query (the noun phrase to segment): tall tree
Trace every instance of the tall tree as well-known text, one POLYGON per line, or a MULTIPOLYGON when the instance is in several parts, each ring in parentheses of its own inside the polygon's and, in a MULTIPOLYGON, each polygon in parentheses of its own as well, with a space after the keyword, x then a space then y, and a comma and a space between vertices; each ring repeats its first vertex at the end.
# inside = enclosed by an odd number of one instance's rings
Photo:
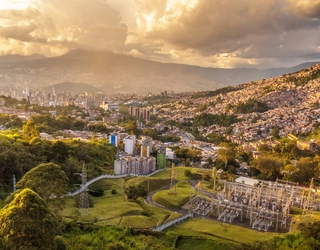
POLYGON ((34 120, 28 120, 26 124, 23 127, 23 139, 26 139, 24 140, 29 141, 36 137, 39 137, 39 133, 38 129, 36 125, 33 121, 34 120))
POLYGON ((220 160, 221 159, 225 164, 225 168, 227 168, 229 160, 230 161, 231 161, 235 160, 236 152, 235 147, 232 146, 226 143, 221 143, 217 153, 220 160))
POLYGON ((269 156, 260 156, 252 162, 253 166, 261 172, 267 179, 274 180, 280 175, 280 169, 282 169, 283 165, 283 161, 280 159, 275 157, 269 156))
POLYGON ((305 157, 303 158, 302 158, 298 161, 296 166, 297 166, 298 171, 297 171, 293 174, 294 180, 299 182, 300 183, 306 183, 310 182, 312 177, 315 177, 315 173, 318 173, 318 168, 319 162, 317 161, 318 157, 313 158, 309 157, 305 157))
POLYGON ((25 174, 22 178, 17 184, 17 188, 23 189, 24 188, 29 188, 38 193, 41 197, 47 201, 60 201, 60 198, 66 195, 68 191, 68 186, 69 180, 67 176, 60 166, 56 164, 52 163, 42 163, 25 174))
POLYGON ((30 189, 23 189, 20 193, 16 194, 13 200, 0 211, 0 248, 4 250, 20 249, 23 250, 33 250, 46 249, 53 250, 57 249, 55 242, 55 237, 60 233, 60 229, 58 221, 54 215, 48 208, 46 202, 30 189))

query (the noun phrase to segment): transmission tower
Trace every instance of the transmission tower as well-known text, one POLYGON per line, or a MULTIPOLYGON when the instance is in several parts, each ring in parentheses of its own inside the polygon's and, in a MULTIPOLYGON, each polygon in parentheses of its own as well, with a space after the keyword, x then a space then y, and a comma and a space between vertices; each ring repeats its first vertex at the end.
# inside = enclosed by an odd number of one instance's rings
MULTIPOLYGON (((89 199, 88 194, 86 188, 80 193, 79 207, 81 212, 82 213, 86 213, 88 212, 89 204, 89 199)), ((83 164, 81 176, 81 188, 86 186, 87 181, 87 176, 86 169, 84 161, 83 164)))
POLYGON ((175 182, 176 175, 175 168, 174 164, 172 162, 171 173, 171 185, 170 190, 173 186, 174 184, 174 194, 176 194, 176 186, 174 182, 175 182))
POLYGON ((13 192, 17 191, 16 190, 16 178, 14 174, 13 176, 13 192))
POLYGON ((313 195, 314 181, 312 177, 310 184, 310 186, 306 195, 306 197, 304 201, 303 210, 303 215, 307 215, 309 213, 313 210, 314 210, 314 197, 313 195))
POLYGON ((212 171, 213 185, 214 183, 213 188, 214 193, 216 189, 216 181, 217 175, 217 171, 216 167, 213 167, 212 171))

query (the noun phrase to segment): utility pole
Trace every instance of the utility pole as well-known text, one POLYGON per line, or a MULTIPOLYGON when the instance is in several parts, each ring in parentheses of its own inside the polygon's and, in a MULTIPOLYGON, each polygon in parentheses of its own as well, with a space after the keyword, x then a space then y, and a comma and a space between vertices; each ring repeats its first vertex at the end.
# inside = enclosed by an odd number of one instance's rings
MULTIPOLYGON (((86 214, 88 212, 89 204, 89 199, 88 194, 86 188, 80 193, 79 207, 81 212, 81 213, 86 214)), ((83 164, 81 176, 81 188, 86 186, 87 181, 87 177, 85 164, 83 161, 83 164)))
POLYGON ((13 176, 13 192, 17 191, 16 190, 16 178, 14 174, 13 176))

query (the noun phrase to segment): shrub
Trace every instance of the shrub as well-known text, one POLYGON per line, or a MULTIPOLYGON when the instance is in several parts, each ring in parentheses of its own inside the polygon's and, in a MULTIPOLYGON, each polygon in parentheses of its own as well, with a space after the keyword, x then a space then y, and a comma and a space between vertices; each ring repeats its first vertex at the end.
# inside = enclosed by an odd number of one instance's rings
POLYGON ((189 177, 193 174, 191 174, 191 170, 188 169, 184 171, 184 175, 189 177))
POLYGON ((117 194, 117 193, 116 189, 112 189, 111 192, 111 194, 117 194))
POLYGON ((153 211, 149 210, 145 210, 141 212, 142 215, 147 217, 151 217, 153 215, 153 211))
POLYGON ((208 180, 206 181, 210 180, 210 175, 207 173, 202 173, 202 179, 204 180, 208 180))
POLYGON ((89 194, 95 197, 99 197, 103 196, 104 192, 104 190, 100 188, 95 188, 97 189, 92 189, 88 191, 89 194))

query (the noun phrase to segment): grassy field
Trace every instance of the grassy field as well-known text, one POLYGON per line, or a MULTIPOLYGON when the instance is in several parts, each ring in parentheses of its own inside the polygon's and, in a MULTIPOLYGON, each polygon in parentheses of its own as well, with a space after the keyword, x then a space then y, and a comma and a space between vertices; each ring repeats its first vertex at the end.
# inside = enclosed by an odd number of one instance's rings
MULTIPOLYGON (((78 220, 88 222, 96 222, 103 225, 113 225, 126 227, 128 226, 136 228, 148 228, 153 227, 178 216, 178 214, 172 212, 148 205, 140 198, 135 201, 126 201, 125 197, 122 190, 122 185, 126 186, 127 182, 132 182, 133 179, 124 180, 120 179, 102 179, 90 186, 88 190, 95 188, 100 188, 104 190, 104 195, 100 197, 90 197, 93 201, 94 206, 88 209, 87 213, 79 214, 79 210, 75 205, 75 197, 68 197, 65 199, 66 203, 65 208, 61 211, 60 215, 66 218, 74 219, 78 216, 78 220), (117 192, 115 195, 110 192, 114 188, 117 192)), ((163 184, 163 180, 150 179, 150 186, 153 188, 158 188, 158 186, 163 184)))
MULTIPOLYGON (((305 215, 297 215, 293 216, 292 221, 291 228, 291 232, 294 232, 299 231, 299 227, 301 224, 305 224, 312 223, 317 220, 318 222, 320 219, 320 212, 314 211, 312 213, 305 215)), ((301 211, 302 213, 302 210, 301 211)))
POLYGON ((257 240, 266 240, 270 239, 274 236, 282 234, 255 231, 234 225, 233 225, 211 220, 205 220, 194 218, 192 218, 174 227, 168 229, 168 231, 173 231, 179 235, 205 237, 212 240, 217 240, 222 241, 242 243, 249 243, 253 242, 257 240))
MULTIPOLYGON (((179 180, 202 179, 201 178, 201 174, 205 172, 207 172, 211 174, 211 171, 206 169, 202 169, 189 167, 175 167, 176 175, 176 179, 179 180), (185 174, 185 170, 190 170, 191 172, 191 176, 186 176, 185 174)), ((158 178, 171 178, 171 168, 169 168, 165 170, 157 173, 151 177, 158 178)))
MULTIPOLYGON (((158 190, 171 182, 170 175, 170 169, 149 177, 131 177, 120 179, 103 179, 90 186, 89 189, 104 189, 104 195, 100 197, 92 197, 94 204, 93 208, 88 209, 89 213, 84 215, 79 214, 79 210, 75 205, 75 199, 71 197, 66 198, 66 207, 60 214, 66 218, 75 219, 79 221, 92 222, 102 225, 110 225, 123 227, 142 228, 151 228, 180 216, 180 214, 152 206, 148 204, 140 197, 135 201, 126 201, 122 188, 128 185, 142 185, 151 192, 158 190), (111 193, 112 188, 116 190, 116 194, 111 193)), ((270 239, 274 236, 282 236, 283 234, 261 232, 213 220, 206 220, 193 218, 166 230, 166 232, 181 236, 176 243, 176 249, 218 249, 227 249, 226 244, 232 244, 251 243, 257 240, 266 240, 270 239)), ((188 167, 176 167, 176 174, 178 182, 175 193, 173 188, 169 190, 161 190, 155 193, 153 197, 154 201, 168 208, 179 208, 189 201, 191 193, 195 193, 194 189, 188 184, 188 180, 201 176, 203 172, 211 173, 210 171, 202 169, 195 169, 188 167), (185 170, 191 170, 192 176, 185 176, 185 170)), ((296 232, 299 228, 299 223, 308 223, 320 218, 320 213, 313 213, 312 215, 302 216, 300 209, 295 209, 292 223, 291 232, 296 232)), ((202 189, 212 191, 212 182, 201 180, 200 184, 202 189)))
POLYGON ((183 181, 176 184, 176 187, 172 187, 171 189, 167 190, 162 190, 154 194, 153 199, 153 201, 157 203, 162 205, 167 208, 179 208, 181 207, 190 200, 190 194, 193 190, 193 188, 189 185, 187 181, 183 181))
POLYGON ((158 190, 167 185, 171 183, 171 179, 169 178, 165 178, 147 177, 135 177, 137 178, 132 178, 128 180, 127 179, 127 184, 130 185, 141 185, 149 192, 153 192, 158 190))

